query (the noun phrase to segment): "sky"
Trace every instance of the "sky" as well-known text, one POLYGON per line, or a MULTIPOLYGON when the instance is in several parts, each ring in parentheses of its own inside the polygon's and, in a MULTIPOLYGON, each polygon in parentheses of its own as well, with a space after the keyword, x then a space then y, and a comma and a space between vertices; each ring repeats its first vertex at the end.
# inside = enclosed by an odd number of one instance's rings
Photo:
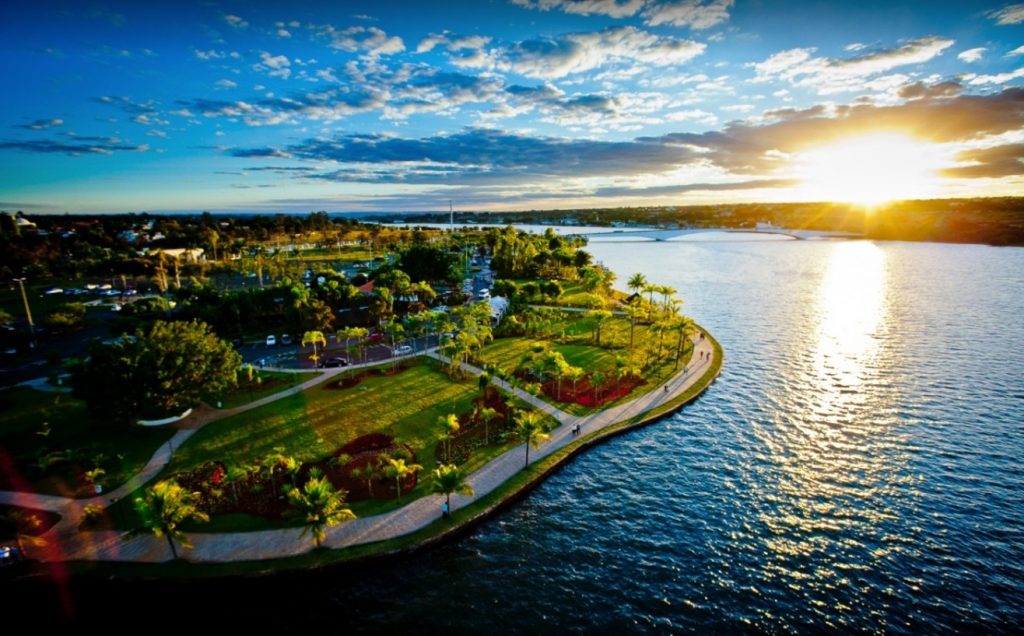
POLYGON ((246 211, 263 212, 443 210, 506 210, 747 202, 845 200, 870 204, 897 198, 1024 195, 1024 4, 971 2, 683 0, 492 0, 429 2, 67 2, 6 0, 0 20, 0 210, 34 212, 246 211))

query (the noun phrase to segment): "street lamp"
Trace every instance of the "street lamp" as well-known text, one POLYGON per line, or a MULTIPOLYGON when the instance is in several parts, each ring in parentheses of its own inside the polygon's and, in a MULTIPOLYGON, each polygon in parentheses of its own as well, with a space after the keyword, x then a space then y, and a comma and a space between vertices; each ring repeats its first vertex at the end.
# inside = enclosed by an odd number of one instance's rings
POLYGON ((26 278, 23 277, 19 278, 14 278, 13 281, 18 282, 20 287, 21 294, 23 301, 28 324, 33 341, 35 339, 33 319, 32 318, 28 301, 24 286, 24 282, 26 278))

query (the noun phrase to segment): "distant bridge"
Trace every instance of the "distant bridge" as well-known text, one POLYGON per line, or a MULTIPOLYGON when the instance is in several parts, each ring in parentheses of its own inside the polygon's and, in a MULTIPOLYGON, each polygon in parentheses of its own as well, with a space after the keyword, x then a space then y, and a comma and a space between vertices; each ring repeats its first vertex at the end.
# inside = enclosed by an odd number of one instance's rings
POLYGON ((694 234, 711 233, 757 234, 786 236, 795 239, 801 240, 823 238, 863 238, 862 234, 843 232, 804 230, 794 230, 782 228, 760 228, 754 229, 732 228, 688 228, 666 229, 651 228, 634 230, 614 230, 610 232, 582 232, 574 235, 591 238, 602 238, 621 239, 627 241, 644 238, 660 241, 667 241, 682 236, 694 234))

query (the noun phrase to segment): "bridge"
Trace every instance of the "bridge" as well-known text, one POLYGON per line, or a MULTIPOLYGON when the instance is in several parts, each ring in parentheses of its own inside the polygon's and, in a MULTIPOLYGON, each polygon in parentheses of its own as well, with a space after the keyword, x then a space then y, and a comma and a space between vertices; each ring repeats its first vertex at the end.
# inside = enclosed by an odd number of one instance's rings
POLYGON ((589 238, 606 238, 626 242, 637 239, 652 239, 656 241, 667 241, 681 236, 708 233, 755 234, 784 236, 799 240, 826 238, 840 239, 845 238, 863 238, 862 234, 845 232, 806 230, 797 230, 782 228, 685 228, 668 229, 649 228, 645 229, 615 230, 609 232, 582 232, 573 235, 589 238))

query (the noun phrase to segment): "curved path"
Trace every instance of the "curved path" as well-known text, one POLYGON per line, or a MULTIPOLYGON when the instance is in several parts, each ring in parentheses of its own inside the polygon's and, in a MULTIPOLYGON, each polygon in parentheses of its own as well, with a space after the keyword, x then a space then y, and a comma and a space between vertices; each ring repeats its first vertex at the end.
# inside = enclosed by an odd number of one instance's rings
MULTIPOLYGON (((0 502, 55 511, 63 516, 61 521, 43 536, 48 546, 32 551, 32 556, 44 561, 85 560, 159 562, 171 560, 172 555, 165 539, 142 535, 125 542, 122 531, 78 532, 77 524, 85 505, 97 503, 105 507, 134 490, 157 474, 169 461, 173 450, 207 423, 250 410, 324 382, 349 367, 329 371, 293 388, 233 409, 199 409, 179 424, 180 429, 171 440, 157 451, 142 471, 128 482, 105 496, 78 500, 27 493, 0 492, 0 502)), ((715 350, 709 340, 694 338, 696 362, 674 376, 665 384, 629 402, 586 416, 574 416, 539 398, 494 377, 491 383, 559 420, 560 426, 553 430, 549 441, 529 454, 531 464, 559 450, 575 440, 572 429, 579 424, 581 437, 645 413, 675 399, 697 382, 707 369, 715 350)), ((303 537, 301 527, 250 532, 224 533, 189 533, 194 548, 182 551, 184 559, 199 563, 246 561, 288 557, 308 552, 314 547, 308 536, 303 537)), ((438 498, 427 495, 386 513, 360 518, 328 530, 325 546, 340 548, 392 539, 417 531, 438 520, 441 515, 438 498)), ((457 510, 487 495, 524 467, 525 444, 519 444, 466 477, 476 494, 470 496, 452 495, 451 510, 457 510)), ((467 371, 478 375, 482 370, 469 365, 463 365, 467 371)), ((428 356, 441 359, 435 351, 428 356)))

